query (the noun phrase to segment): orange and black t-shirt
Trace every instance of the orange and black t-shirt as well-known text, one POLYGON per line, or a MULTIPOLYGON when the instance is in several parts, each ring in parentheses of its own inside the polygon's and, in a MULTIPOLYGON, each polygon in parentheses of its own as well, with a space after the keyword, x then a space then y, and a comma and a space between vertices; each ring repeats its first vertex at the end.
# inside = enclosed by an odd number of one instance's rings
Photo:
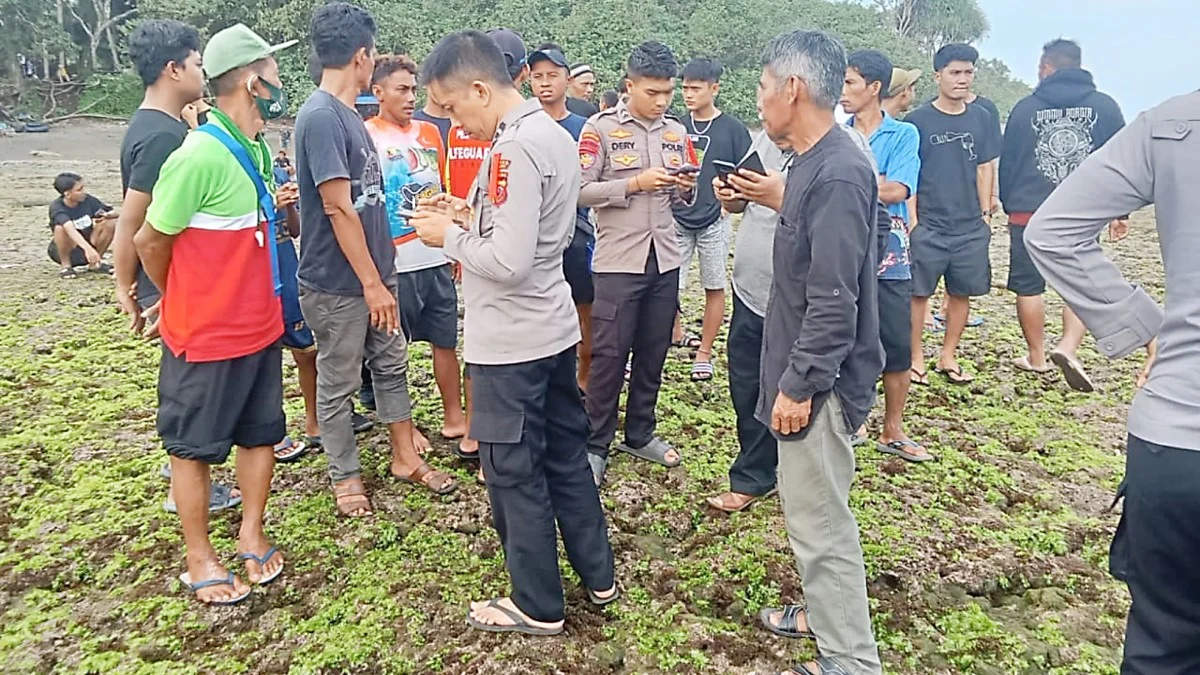
POLYGON ((466 199, 471 186, 478 174, 485 156, 491 145, 491 140, 481 140, 471 137, 456 124, 451 129, 448 136, 445 168, 446 166, 445 184, 449 193, 459 198, 466 199))

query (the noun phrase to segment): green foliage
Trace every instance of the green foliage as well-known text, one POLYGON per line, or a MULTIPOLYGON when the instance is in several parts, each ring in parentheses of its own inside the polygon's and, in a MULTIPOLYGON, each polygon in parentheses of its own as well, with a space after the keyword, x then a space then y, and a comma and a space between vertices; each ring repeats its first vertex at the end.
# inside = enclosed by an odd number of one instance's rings
MULTIPOLYGON (((739 0, 735 2, 687 3, 674 0, 609 0, 605 2, 579 2, 575 0, 362 0, 379 22, 378 48, 382 52, 408 52, 420 61, 441 36, 455 30, 507 26, 521 33, 530 47, 547 40, 563 45, 572 61, 590 61, 598 73, 598 90, 616 87, 631 48, 647 39, 659 39, 672 47, 681 65, 694 56, 716 56, 726 65, 720 105, 743 120, 755 120, 755 89, 759 74, 759 58, 764 45, 778 33, 795 28, 820 28, 838 34, 848 49, 877 48, 888 54, 898 66, 928 68, 929 57, 920 38, 898 34, 891 15, 866 5, 818 0, 739 0)), ((279 56, 281 71, 295 108, 313 88, 305 67, 310 47, 307 37, 312 10, 321 0, 257 0, 248 4, 229 0, 142 0, 141 16, 168 16, 193 23, 209 34, 239 20, 259 30, 268 40, 301 39, 301 45, 279 56)), ((1000 75, 979 89, 985 96, 1006 83, 1000 75)))
POLYGON ((87 109, 88 113, 124 117, 132 114, 140 104, 143 96, 143 88, 140 78, 132 72, 93 75, 80 99, 79 109, 87 109))

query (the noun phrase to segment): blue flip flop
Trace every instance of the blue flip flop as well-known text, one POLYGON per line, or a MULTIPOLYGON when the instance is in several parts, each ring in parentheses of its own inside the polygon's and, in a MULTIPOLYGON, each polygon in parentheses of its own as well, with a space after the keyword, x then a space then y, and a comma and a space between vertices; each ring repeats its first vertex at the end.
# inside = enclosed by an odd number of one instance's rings
POLYGON ((307 453, 307 444, 303 442, 295 442, 289 436, 285 436, 281 441, 274 446, 273 451, 275 456, 276 462, 283 463, 291 463, 300 460, 307 453))
MULTIPOLYGON (((184 572, 177 578, 194 594, 200 590, 214 586, 227 585, 234 587, 235 577, 233 573, 229 572, 225 578, 214 579, 193 583, 189 581, 188 572, 184 572)), ((251 592, 248 590, 245 594, 225 601, 205 602, 204 604, 216 606, 226 606, 238 604, 250 596, 251 592)))
MULTIPOLYGON (((252 560, 259 564, 260 570, 264 568, 269 561, 278 551, 277 547, 271 546, 263 556, 258 556, 248 552, 237 555, 237 559, 240 561, 252 560)), ((266 585, 277 579, 282 573, 284 568, 282 565, 275 573, 261 579, 255 583, 260 586, 266 585)))
MULTIPOLYGON (((209 508, 210 513, 235 507, 242 503, 242 497, 232 495, 232 488, 214 482, 211 486, 209 508)), ((174 514, 178 512, 176 503, 171 501, 164 501, 163 508, 166 512, 174 514)))

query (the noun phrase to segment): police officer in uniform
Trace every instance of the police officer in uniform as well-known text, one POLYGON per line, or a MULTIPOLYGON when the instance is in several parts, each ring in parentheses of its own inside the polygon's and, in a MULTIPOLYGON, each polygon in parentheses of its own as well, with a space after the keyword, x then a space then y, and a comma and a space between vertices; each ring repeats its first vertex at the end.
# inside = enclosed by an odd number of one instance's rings
POLYGON ((588 420, 576 379, 576 346, 580 340, 579 324, 563 269, 563 255, 574 230, 580 178, 576 146, 571 136, 544 112, 538 99, 524 100, 505 70, 503 53, 487 35, 469 30, 444 37, 423 64, 422 79, 432 97, 473 136, 494 140, 466 201, 445 194, 423 202, 411 222, 426 245, 440 247, 462 265, 465 305, 465 354, 474 389, 471 437, 477 438, 495 525, 503 546, 512 584, 511 596, 472 604, 467 623, 484 631, 552 635, 562 632, 565 609, 557 556, 556 520, 570 561, 594 603, 601 605, 616 600, 613 554, 607 536, 605 516, 587 463, 588 420))
POLYGON ((579 139, 579 158, 582 175, 580 206, 594 208, 597 224, 593 264, 595 295, 593 307, 593 362, 586 403, 591 425, 589 457, 597 486, 602 482, 617 425, 618 399, 631 349, 633 354, 626 407, 625 438, 617 449, 672 468, 681 462, 680 453, 655 435, 655 407, 678 304, 678 280, 682 261, 671 207, 693 204, 698 161, 683 124, 665 113, 673 97, 678 63, 664 44, 650 40, 636 47, 629 58, 626 83, 630 99, 590 119, 579 139))

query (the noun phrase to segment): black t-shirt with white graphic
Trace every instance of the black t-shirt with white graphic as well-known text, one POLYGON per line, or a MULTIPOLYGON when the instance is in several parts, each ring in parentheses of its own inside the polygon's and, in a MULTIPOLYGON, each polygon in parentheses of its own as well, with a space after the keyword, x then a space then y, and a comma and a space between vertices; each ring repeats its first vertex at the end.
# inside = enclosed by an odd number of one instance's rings
POLYGON ((716 169, 712 162, 716 159, 736 164, 742 160, 750 150, 751 138, 746 126, 734 117, 721 112, 717 117, 707 121, 695 121, 691 115, 686 115, 681 119, 689 135, 701 165, 701 171, 697 179, 697 193, 695 203, 691 206, 674 209, 674 218, 686 229, 702 229, 715 223, 721 216, 721 206, 714 193, 712 182, 716 175, 716 169))
POLYGON ((49 225, 52 232, 56 226, 72 223, 76 230, 83 232, 91 228, 97 215, 111 211, 112 207, 88 193, 80 203, 74 206, 68 206, 61 196, 53 201, 49 207, 49 225))
POLYGON ((921 169, 918 183, 917 206, 919 226, 947 234, 964 234, 978 230, 983 224, 977 182, 977 167, 999 157, 999 141, 991 115, 981 106, 967 105, 963 113, 954 115, 943 112, 930 103, 912 112, 906 120, 916 126, 920 134, 920 149, 921 169))

